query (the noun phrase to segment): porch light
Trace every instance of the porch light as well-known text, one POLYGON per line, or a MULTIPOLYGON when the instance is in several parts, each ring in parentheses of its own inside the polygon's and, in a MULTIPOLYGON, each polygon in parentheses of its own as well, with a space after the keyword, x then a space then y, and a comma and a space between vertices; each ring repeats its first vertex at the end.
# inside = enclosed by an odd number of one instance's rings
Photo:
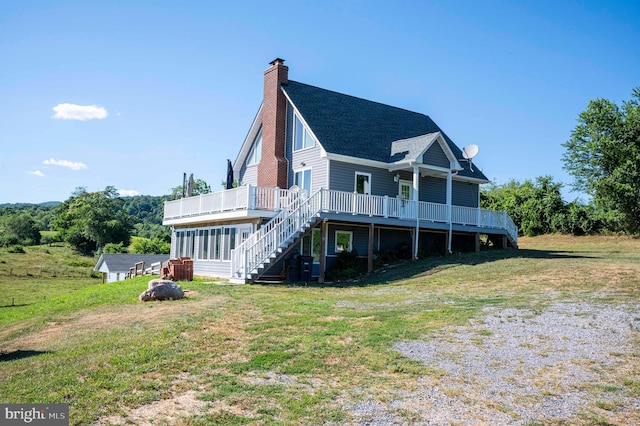
POLYGON ((394 175, 394 180, 395 182, 399 182, 400 178, 400 177, 399 173, 396 173, 395 177, 394 175))

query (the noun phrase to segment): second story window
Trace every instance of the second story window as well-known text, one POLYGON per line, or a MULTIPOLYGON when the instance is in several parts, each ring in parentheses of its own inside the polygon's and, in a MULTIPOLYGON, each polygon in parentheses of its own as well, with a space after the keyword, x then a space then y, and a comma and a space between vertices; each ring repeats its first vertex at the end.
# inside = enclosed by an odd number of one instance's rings
POLYGON ((246 165, 251 165, 259 163, 261 159, 262 145, 262 134, 260 130, 255 140, 252 148, 247 158, 246 165))
POLYGON ((293 150, 296 151, 315 146, 312 136, 304 126, 301 121, 299 117, 295 114, 294 125, 294 131, 293 150))

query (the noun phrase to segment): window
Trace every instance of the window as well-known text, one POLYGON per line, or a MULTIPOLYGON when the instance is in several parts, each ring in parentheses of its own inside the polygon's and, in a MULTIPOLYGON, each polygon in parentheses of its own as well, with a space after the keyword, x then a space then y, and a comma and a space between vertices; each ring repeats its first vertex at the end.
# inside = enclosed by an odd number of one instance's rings
POLYGON ((305 170, 296 171, 294 177, 294 185, 295 185, 306 191, 307 195, 311 195, 311 169, 303 169, 305 170))
POLYGON ((306 256, 313 256, 314 262, 320 262, 320 229, 313 229, 311 235, 307 235, 302 242, 302 254, 306 256))
POLYGON ((293 150, 296 151, 315 146, 312 136, 304 126, 301 121, 297 115, 295 115, 294 124, 294 133, 293 150))
POLYGON ((224 228, 223 241, 223 256, 222 260, 230 260, 231 250, 235 248, 236 232, 236 228, 224 228))
POLYGON ((194 253, 194 249, 196 230, 188 230, 177 233, 178 243, 178 248, 177 257, 186 257, 193 258, 194 253))
POLYGON ((403 181, 401 180, 399 184, 399 195, 401 195, 402 196, 404 200, 412 200, 412 195, 411 197, 413 187, 412 182, 407 181, 403 181))
POLYGON ((262 134, 261 128, 257 135, 252 148, 247 158, 246 164, 247 166, 252 165, 259 163, 261 159, 262 145, 262 134))
POLYGON ((335 230, 335 252, 337 253, 345 251, 352 251, 352 239, 353 235, 352 231, 341 231, 335 230))
POLYGON ((222 228, 216 228, 211 230, 212 240, 212 249, 211 251, 212 255, 211 260, 220 260, 221 250, 221 236, 222 228))
POLYGON ((364 194, 369 195, 371 194, 371 174, 367 173, 355 172, 355 191, 360 194, 364 194))
POLYGON ((176 234, 176 257, 178 257, 182 256, 183 250, 184 252, 185 238, 185 231, 177 231, 176 234))
POLYGON ((197 259, 208 260, 209 258, 209 228, 204 230, 199 230, 198 249, 197 254, 196 252, 197 259))

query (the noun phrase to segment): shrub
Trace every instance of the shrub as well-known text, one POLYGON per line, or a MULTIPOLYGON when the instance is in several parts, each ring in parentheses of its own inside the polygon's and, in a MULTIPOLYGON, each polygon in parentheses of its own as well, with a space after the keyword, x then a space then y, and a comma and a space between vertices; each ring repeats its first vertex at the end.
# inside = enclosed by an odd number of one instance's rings
POLYGON ((25 252, 24 246, 16 244, 9 247, 8 246, 7 252, 9 253, 20 254, 24 254, 25 252))
POLYGON ((114 254, 115 253, 128 253, 128 249, 126 248, 122 242, 118 243, 106 243, 102 251, 104 253, 114 254))
POLYGON ((341 280, 352 279, 362 275, 364 271, 363 264, 359 258, 356 250, 355 249, 351 251, 343 251, 338 254, 335 261, 331 265, 331 266, 327 271, 327 278, 330 280, 341 280))

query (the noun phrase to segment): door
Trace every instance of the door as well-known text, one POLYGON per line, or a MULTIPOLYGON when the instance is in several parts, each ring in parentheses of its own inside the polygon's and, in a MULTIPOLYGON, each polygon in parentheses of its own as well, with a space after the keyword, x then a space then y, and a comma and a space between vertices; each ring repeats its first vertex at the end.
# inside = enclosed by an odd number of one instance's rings
POLYGON ((400 218, 413 218, 416 216, 412 213, 415 209, 414 203, 410 201, 413 200, 413 182, 405 180, 399 180, 399 192, 398 197, 400 200, 400 218))

